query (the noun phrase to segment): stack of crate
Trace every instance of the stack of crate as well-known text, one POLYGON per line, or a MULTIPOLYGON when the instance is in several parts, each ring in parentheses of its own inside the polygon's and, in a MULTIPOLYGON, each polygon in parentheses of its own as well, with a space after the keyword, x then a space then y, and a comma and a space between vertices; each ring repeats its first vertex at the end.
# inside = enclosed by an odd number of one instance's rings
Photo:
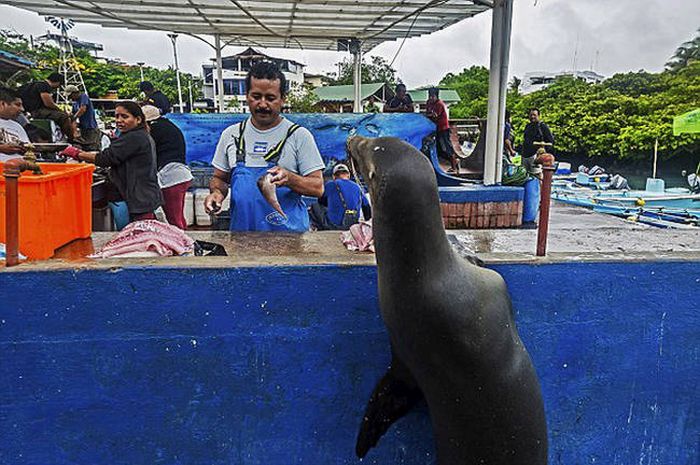
POLYGON ((524 189, 520 187, 488 186, 461 186, 459 187, 440 187, 440 205, 443 222, 446 229, 475 229, 498 228, 516 228, 522 226, 523 198, 524 189))

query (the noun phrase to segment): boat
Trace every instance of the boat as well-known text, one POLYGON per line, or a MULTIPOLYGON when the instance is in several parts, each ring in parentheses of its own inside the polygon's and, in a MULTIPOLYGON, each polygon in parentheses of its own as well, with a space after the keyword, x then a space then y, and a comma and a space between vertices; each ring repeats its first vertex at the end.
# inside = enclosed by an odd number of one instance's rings
POLYGON ((661 227, 698 227, 700 218, 700 193, 694 193, 684 188, 673 188, 665 189, 665 183, 660 179, 649 178, 645 190, 612 189, 606 190, 598 190, 572 182, 555 184, 553 189, 552 198, 573 205, 590 208, 597 212, 615 215, 626 218, 634 218, 639 222, 652 224, 661 227))

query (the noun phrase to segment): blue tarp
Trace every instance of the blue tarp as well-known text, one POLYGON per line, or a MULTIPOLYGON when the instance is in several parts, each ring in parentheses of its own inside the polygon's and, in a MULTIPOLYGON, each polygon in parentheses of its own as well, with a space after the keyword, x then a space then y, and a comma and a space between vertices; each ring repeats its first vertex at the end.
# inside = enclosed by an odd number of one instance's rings
MULTIPOLYGON (((413 113, 411 114, 285 114, 286 118, 310 130, 314 137, 321 154, 327 164, 332 160, 341 160, 346 158, 345 142, 350 134, 357 134, 370 137, 392 136, 405 140, 420 150, 424 138, 435 131, 435 124, 422 115, 413 113)), ((221 133, 227 127, 248 118, 249 114, 168 114, 167 117, 181 129, 185 136, 187 147, 187 162, 210 163, 221 133)))
MULTIPOLYGON (((435 124, 423 115, 416 113, 364 114, 349 113, 343 114, 324 114, 284 114, 285 117, 311 131, 328 170, 339 160, 343 160, 347 158, 345 144, 349 135, 356 134, 371 137, 397 137, 406 141, 419 150, 423 148, 424 139, 435 132, 435 124)), ((180 128, 185 136, 187 147, 187 163, 191 165, 210 165, 218 140, 224 129, 245 119, 249 114, 226 113, 220 114, 181 114, 171 113, 166 116, 180 128)), ((434 139, 430 139, 428 147, 432 163, 440 186, 459 186, 464 180, 450 175, 443 171, 438 162, 434 139)))
POLYGON ((13 63, 20 67, 33 67, 34 63, 31 61, 19 56, 4 50, 0 50, 0 58, 1 58, 9 62, 13 62, 13 63))

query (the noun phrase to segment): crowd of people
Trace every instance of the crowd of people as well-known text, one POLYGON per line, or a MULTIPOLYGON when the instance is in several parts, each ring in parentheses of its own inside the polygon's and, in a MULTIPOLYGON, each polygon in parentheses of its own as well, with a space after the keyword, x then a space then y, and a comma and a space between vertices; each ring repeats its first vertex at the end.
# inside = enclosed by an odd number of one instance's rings
MULTIPOLYGON (((258 62, 250 69, 245 82, 250 116, 242 122, 229 126, 221 134, 211 163, 214 169, 204 207, 207 212, 217 214, 221 211, 224 200, 230 193, 230 229, 236 231, 269 231, 346 230, 362 218, 370 219, 371 211, 366 194, 352 179, 348 165, 338 163, 332 170, 333 179, 324 183, 323 172, 326 167, 311 132, 282 116, 288 86, 284 75, 274 63, 258 62), (258 187, 258 181, 263 175, 275 186, 280 209, 274 208, 258 187), (302 196, 319 199, 309 209, 302 196)), ((120 101, 115 108, 115 136, 104 149, 91 99, 76 86, 68 85, 63 90, 73 103, 71 112, 65 112, 54 103, 52 93, 62 85, 62 77, 54 72, 46 80, 29 83, 18 90, 0 88, 0 161, 21 155, 32 138, 28 131, 33 125, 21 117, 26 111, 33 117, 55 121, 71 145, 61 155, 109 169, 112 192, 109 200, 126 202, 130 221, 155 218, 155 211, 162 206, 168 222, 182 229, 187 226, 183 211, 185 197, 193 178, 187 165, 185 139, 179 128, 163 116, 172 109, 167 97, 149 82, 139 84, 146 97, 142 102, 120 101)), ((447 106, 439 97, 439 88, 430 88, 425 113, 436 125, 437 154, 451 163, 450 172, 459 173, 459 163, 451 142, 447 106)), ((540 121, 539 110, 533 109, 524 132, 523 164, 530 172, 536 172, 536 150, 543 143, 553 144, 553 137, 547 125, 540 121)), ((381 107, 375 98, 368 100, 367 111, 414 112, 414 104, 404 85, 399 83, 394 96, 381 107)), ((507 114, 503 155, 509 160, 515 155, 513 131, 507 114)))
MULTIPOLYGON (((279 231, 302 232, 311 229, 346 229, 360 220, 360 211, 369 219, 371 215, 366 195, 349 177, 347 166, 340 164, 333 171, 334 181, 324 184, 323 173, 325 166, 310 130, 293 123, 282 115, 287 89, 286 78, 276 65, 262 61, 253 66, 246 79, 247 97, 251 117, 222 131, 212 161, 214 170, 210 185, 210 193, 203 202, 207 212, 218 214, 230 190, 230 229, 237 231, 279 231), (269 175, 284 215, 277 213, 259 191, 257 180, 264 175, 269 175), (320 199, 313 212, 322 212, 312 222, 303 196, 320 199), (327 189, 332 184, 336 190, 327 189)), ((57 123, 70 145, 60 154, 79 162, 90 163, 109 169, 110 202, 125 202, 129 221, 154 219, 156 210, 162 207, 168 222, 182 229, 187 227, 183 211, 185 197, 193 178, 186 161, 186 142, 181 130, 164 116, 172 109, 167 97, 149 82, 142 82, 139 87, 145 95, 143 102, 121 101, 115 107, 114 136, 103 149, 94 109, 89 97, 74 85, 65 86, 63 91, 73 103, 70 113, 55 105, 52 94, 63 84, 61 76, 53 73, 46 80, 29 83, 17 91, 3 87, 0 92, 0 161, 22 155, 31 139, 19 120, 26 111, 33 118, 49 119, 57 123)))

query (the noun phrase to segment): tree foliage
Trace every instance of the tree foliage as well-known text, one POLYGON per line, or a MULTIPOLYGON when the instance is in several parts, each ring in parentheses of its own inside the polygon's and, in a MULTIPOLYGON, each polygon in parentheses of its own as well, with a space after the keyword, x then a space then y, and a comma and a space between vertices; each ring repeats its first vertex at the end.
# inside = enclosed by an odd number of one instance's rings
POLYGON ((447 87, 455 89, 461 98, 460 102, 450 107, 450 116, 453 118, 461 118, 476 117, 485 118, 487 111, 489 70, 482 66, 473 66, 463 70, 458 74, 449 73, 442 78, 439 85, 442 87, 447 87))
MULTIPOLYGON (((396 75, 396 70, 390 66, 387 60, 382 57, 377 56, 373 56, 368 64, 363 60, 361 67, 362 78, 361 83, 375 83, 380 82, 385 83, 392 87, 400 82, 396 75)), ((334 81, 334 85, 347 85, 353 83, 354 66, 352 61, 345 60, 337 64, 339 67, 339 75, 334 81)))
POLYGON ((665 64, 668 71, 677 71, 682 69, 692 63, 700 60, 700 29, 697 30, 698 34, 693 40, 683 43, 676 51, 670 61, 665 64))
MULTIPOLYGON (((139 66, 110 62, 98 59, 85 50, 75 49, 76 63, 80 70, 89 95, 94 98, 100 97, 111 91, 116 91, 120 98, 138 98, 140 93, 138 85, 141 80, 139 66)), ((24 73, 14 80, 15 85, 19 85, 32 80, 43 79, 58 69, 60 53, 57 47, 45 44, 38 46, 32 46, 27 39, 21 38, 8 39, 7 34, 0 34, 0 48, 35 62, 36 66, 28 72, 24 73)), ((171 102, 177 102, 178 98, 176 74, 174 68, 159 69, 151 67, 144 67, 144 79, 150 81, 169 98, 171 102)), ((202 98, 201 81, 191 74, 180 72, 183 100, 188 101, 190 83, 193 89, 193 99, 202 98)))
POLYGON ((618 74, 600 84, 592 84, 570 77, 560 78, 546 88, 525 96, 510 95, 509 106, 514 116, 513 121, 517 134, 521 134, 526 122, 526 116, 529 109, 535 107, 541 110, 543 118, 555 134, 557 150, 561 153, 594 156, 613 156, 621 158, 646 158, 658 137, 661 155, 672 156, 697 150, 700 138, 694 135, 673 136, 672 126, 673 117, 700 106, 700 62, 695 62, 675 72, 651 73, 643 72, 618 74))
POLYGON ((313 86, 308 83, 304 83, 302 84, 293 84, 287 96, 286 101, 287 105, 289 105, 291 111, 297 113, 310 113, 315 111, 315 105, 319 99, 313 90, 313 86))
MULTIPOLYGON (((600 84, 590 84, 572 77, 561 77, 551 85, 539 91, 526 95, 519 94, 515 81, 509 88, 507 104, 512 113, 517 145, 521 141, 529 109, 535 107, 541 110, 543 120, 549 125, 555 135, 557 152, 561 154, 584 155, 592 157, 605 156, 634 159, 648 157, 658 137, 661 156, 672 156, 697 152, 700 148, 700 137, 693 135, 672 136, 673 117, 696 108, 700 107, 700 61, 691 60, 684 66, 659 73, 651 73, 643 71, 617 74, 600 84)), ((456 89, 462 101, 450 108, 452 118, 487 117, 488 80, 489 72, 485 67, 474 66, 456 74, 447 74, 439 85, 456 89)))

